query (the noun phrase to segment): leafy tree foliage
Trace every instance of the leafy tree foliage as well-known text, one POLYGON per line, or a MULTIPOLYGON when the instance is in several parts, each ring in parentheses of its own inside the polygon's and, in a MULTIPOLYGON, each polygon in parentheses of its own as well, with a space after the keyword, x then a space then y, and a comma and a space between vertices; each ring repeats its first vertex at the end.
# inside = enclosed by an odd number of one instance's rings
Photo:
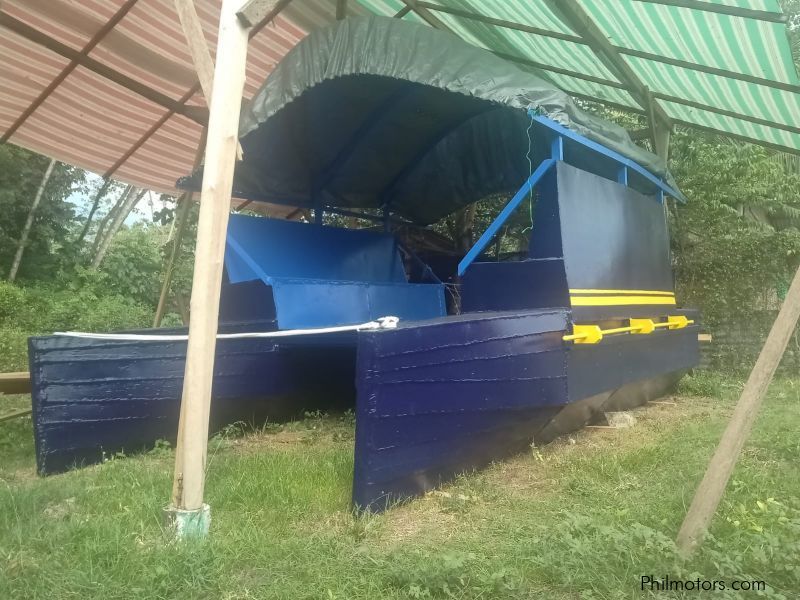
POLYGON ((114 294, 129 298, 146 306, 154 307, 160 290, 162 265, 161 248, 169 231, 165 228, 140 223, 120 231, 115 237, 103 262, 97 270, 79 266, 70 281, 70 286, 74 289, 91 289, 97 294, 114 294))
POLYGON ((760 311, 776 309, 787 282, 800 260, 800 218, 800 175, 786 169, 784 162, 776 159, 775 153, 753 145, 734 143, 714 136, 679 130, 672 141, 672 169, 690 202, 671 211, 672 238, 679 291, 685 302, 702 306, 706 321, 713 325, 731 318, 737 318, 760 311))
MULTIPOLYGON (((79 190, 86 178, 82 170, 59 163, 53 172, 37 211, 20 270, 20 279, 44 279, 58 272, 66 265, 74 262, 74 256, 69 244, 70 226, 74 217, 73 205, 66 200, 73 191, 79 190)), ((5 278, 8 274, 29 209, 49 162, 45 157, 9 144, 2 144, 0 148, 0 277, 5 278)))

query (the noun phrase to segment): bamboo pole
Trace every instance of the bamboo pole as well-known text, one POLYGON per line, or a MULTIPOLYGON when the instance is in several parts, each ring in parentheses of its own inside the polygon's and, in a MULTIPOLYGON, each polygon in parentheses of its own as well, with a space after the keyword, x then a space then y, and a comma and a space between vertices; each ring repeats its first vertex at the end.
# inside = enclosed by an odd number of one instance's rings
MULTIPOLYGON (((177 229, 165 272, 153 325, 154 328, 160 327, 166 309, 166 305, 175 265, 180 254, 180 249, 191 204, 194 198, 193 192, 187 192, 178 197, 178 212, 176 216, 177 229)), ((206 146, 208 128, 203 128, 191 172, 196 172, 202 162, 206 146)))
POLYGON ((32 204, 30 208, 23 228, 15 255, 9 272, 8 281, 14 282, 19 268, 24 251, 33 223, 36 212, 42 198, 44 192, 53 172, 56 163, 55 159, 51 159, 38 188, 32 204))
POLYGON ((177 226, 165 272, 156 312, 154 317, 153 328, 159 328, 166 310, 166 302, 169 295, 169 290, 174 272, 175 265, 180 253, 180 248, 188 219, 189 209, 193 200, 193 192, 188 192, 180 196, 178 201, 179 205, 178 211, 176 216, 177 226))
POLYGON ((800 316, 800 268, 798 268, 783 304, 744 388, 733 414, 697 490, 677 536, 676 544, 682 556, 689 556, 701 542, 712 520, 742 449, 751 431, 761 405, 800 316))
POLYGON ((210 519, 210 509, 203 501, 209 420, 221 281, 226 231, 229 214, 236 152, 241 100, 244 91, 248 30, 235 15, 243 0, 223 0, 222 4, 207 143, 200 206, 192 292, 190 303, 192 316, 189 326, 189 334, 176 453, 172 502, 168 515, 178 538, 204 536, 207 532, 210 519))

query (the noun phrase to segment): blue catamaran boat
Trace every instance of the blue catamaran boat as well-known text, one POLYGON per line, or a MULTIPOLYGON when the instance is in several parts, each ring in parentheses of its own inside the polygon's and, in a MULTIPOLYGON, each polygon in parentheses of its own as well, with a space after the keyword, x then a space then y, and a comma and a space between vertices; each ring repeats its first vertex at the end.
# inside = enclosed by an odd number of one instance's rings
MULTIPOLYGON (((671 274, 665 196, 683 200, 660 159, 632 143, 623 129, 585 113, 550 82, 443 33, 397 20, 365 16, 311 34, 278 65, 244 112, 241 138, 245 158, 238 165, 233 190, 238 197, 302 207, 314 216, 308 223, 232 214, 229 225, 220 311, 220 333, 313 330, 310 335, 219 339, 217 347, 211 424, 286 418, 306 410, 356 407, 354 506, 375 510, 419 494, 448 479, 585 425, 600 412, 630 408, 664 394, 698 359, 698 314, 678 307, 671 274), (419 268, 420 259, 392 234, 396 226, 424 227, 479 200, 503 194, 511 199, 467 254, 419 268), (531 211, 530 242, 522 254, 489 257, 485 250, 513 213, 531 211), (376 221, 375 228, 346 229, 325 221, 332 213, 376 221), (371 322, 386 316, 398 317, 397 327, 342 331, 335 328, 371 322)), ((59 335, 30 338, 30 359, 38 470, 43 475, 101 459, 104 453, 135 450, 176 436, 186 345, 181 339, 103 339, 59 335)), ((199 185, 199 172, 178 182, 185 188, 199 185)), ((138 333, 178 334, 186 332, 158 330, 138 333)))

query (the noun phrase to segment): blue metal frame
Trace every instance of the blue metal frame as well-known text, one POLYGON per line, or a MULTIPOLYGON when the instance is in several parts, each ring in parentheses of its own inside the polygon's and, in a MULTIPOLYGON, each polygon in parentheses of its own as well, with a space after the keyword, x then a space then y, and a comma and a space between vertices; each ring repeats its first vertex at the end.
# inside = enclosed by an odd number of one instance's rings
POLYGON ((551 158, 542 162, 495 219, 460 262, 458 266, 458 276, 463 275, 469 265, 477 258, 513 212, 532 190, 535 185, 556 162, 564 160, 564 138, 574 141, 619 163, 620 167, 617 176, 617 182, 627 187, 629 171, 631 170, 643 176, 657 187, 657 200, 663 204, 665 193, 683 202, 682 195, 657 177, 630 159, 561 125, 549 118, 539 115, 532 109, 527 112, 531 119, 553 131, 556 135, 551 141, 551 158))
POLYGON ((677 191, 652 174, 643 167, 626 157, 565 127, 550 119, 541 115, 537 115, 535 111, 529 110, 528 112, 532 119, 553 131, 557 134, 597 152, 612 159, 631 170, 641 175, 666 194, 675 198, 680 201, 683 201, 683 196, 677 191))
POLYGON ((559 135, 555 137, 551 142, 551 157, 555 160, 564 160, 564 148, 563 137, 559 135))
POLYGON ((517 192, 510 202, 506 205, 497 217, 482 235, 460 262, 458 266, 458 276, 463 275, 469 265, 476 259, 513 212, 532 191, 533 188, 549 169, 555 165, 557 160, 551 158, 543 160, 525 183, 517 192))

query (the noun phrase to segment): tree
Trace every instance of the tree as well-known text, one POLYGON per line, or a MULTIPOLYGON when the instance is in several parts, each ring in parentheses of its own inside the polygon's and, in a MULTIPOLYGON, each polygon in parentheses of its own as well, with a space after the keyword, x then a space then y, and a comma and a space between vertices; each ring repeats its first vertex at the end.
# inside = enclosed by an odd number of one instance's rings
POLYGON ((23 227, 9 274, 8 279, 11 283, 15 280, 24 252, 37 209, 45 192, 54 169, 56 165, 56 161, 53 158, 49 163, 46 169, 33 201, 29 210, 27 218, 23 227))
POLYGON ((99 230, 96 235, 96 239, 93 245, 96 251, 91 264, 92 268, 98 268, 116 234, 125 220, 139 201, 145 194, 147 190, 140 190, 133 186, 128 186, 119 204, 109 213, 110 222, 106 230, 99 230))
MULTIPOLYGON (((25 249, 25 257, 20 266, 19 277, 25 279, 52 278, 53 274, 60 271, 64 264, 69 264, 75 260, 68 246, 68 239, 74 216, 74 207, 68 200, 71 194, 81 189, 85 181, 85 173, 81 170, 58 162, 54 170, 32 223, 25 249)), ((9 144, 0 145, 0 275, 4 278, 8 276, 19 241, 37 191, 50 160, 45 157, 9 144)))

